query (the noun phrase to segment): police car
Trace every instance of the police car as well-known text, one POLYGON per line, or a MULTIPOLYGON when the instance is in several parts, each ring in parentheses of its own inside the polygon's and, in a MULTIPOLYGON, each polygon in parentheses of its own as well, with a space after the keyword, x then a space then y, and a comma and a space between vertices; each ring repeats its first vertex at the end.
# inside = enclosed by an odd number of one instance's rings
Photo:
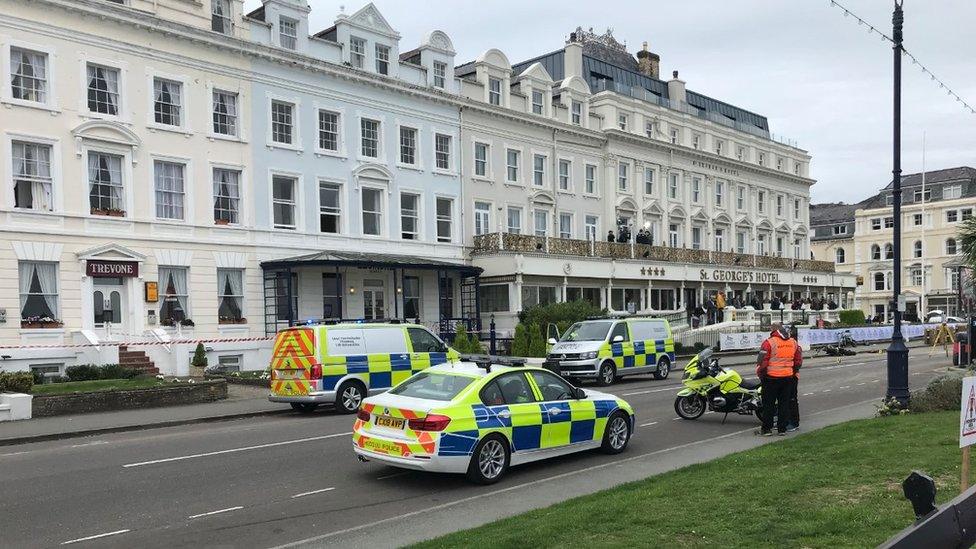
POLYGON ((635 425, 634 411, 627 402, 609 394, 576 388, 557 375, 543 368, 527 367, 514 362, 498 366, 499 358, 480 358, 432 367, 419 373, 385 393, 365 399, 354 423, 353 448, 361 461, 373 460, 396 467, 434 472, 465 473, 472 481, 483 484, 494 483, 503 477, 509 467, 551 457, 598 448, 609 454, 620 453, 626 448, 635 425))
POLYGON ((404 381, 414 374, 430 366, 458 360, 460 355, 422 325, 388 322, 378 323, 325 323, 289 328, 278 332, 272 351, 269 401, 287 403, 300 412, 311 412, 320 404, 334 404, 339 412, 355 413, 366 396, 384 391, 404 381))

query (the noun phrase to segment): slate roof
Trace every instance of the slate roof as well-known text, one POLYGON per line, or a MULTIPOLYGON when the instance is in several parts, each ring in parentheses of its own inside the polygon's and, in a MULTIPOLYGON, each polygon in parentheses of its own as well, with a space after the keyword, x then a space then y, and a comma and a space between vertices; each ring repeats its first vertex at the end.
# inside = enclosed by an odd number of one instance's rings
MULTIPOLYGON (((976 169, 966 166, 961 167, 951 168, 939 170, 926 171, 925 174, 926 185, 952 181, 972 180, 976 179, 976 169)), ((922 182, 922 173, 902 175, 902 188, 909 187, 920 186, 922 182)), ((889 190, 893 188, 893 182, 890 182, 884 189, 889 190)))

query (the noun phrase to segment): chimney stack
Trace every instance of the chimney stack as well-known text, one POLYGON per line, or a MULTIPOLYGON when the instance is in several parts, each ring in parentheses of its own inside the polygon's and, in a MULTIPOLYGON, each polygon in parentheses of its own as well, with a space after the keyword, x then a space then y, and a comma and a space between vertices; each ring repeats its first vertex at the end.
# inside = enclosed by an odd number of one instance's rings
POLYGON ((648 50, 648 44, 645 40, 643 43, 643 49, 637 53, 638 65, 638 71, 647 76, 657 79, 659 78, 659 74, 660 56, 648 50))
POLYGON ((673 73, 673 78, 668 83, 668 91, 669 99, 673 102, 679 102, 683 103, 686 102, 686 91, 685 82, 678 78, 678 72, 676 69, 673 73))

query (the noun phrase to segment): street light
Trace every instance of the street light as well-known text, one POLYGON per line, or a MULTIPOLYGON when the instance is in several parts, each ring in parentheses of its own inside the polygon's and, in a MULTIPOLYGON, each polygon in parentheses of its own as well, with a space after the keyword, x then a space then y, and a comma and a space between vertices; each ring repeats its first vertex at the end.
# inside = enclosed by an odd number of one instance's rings
POLYGON ((907 406, 910 395, 908 387, 908 350, 901 332, 902 314, 900 303, 901 282, 901 161, 901 58, 903 51, 903 0, 894 0, 893 27, 893 190, 893 214, 894 218, 893 237, 893 286, 892 305, 894 321, 893 332, 887 354, 887 364, 888 384, 886 394, 887 399, 895 399, 901 406, 907 406))

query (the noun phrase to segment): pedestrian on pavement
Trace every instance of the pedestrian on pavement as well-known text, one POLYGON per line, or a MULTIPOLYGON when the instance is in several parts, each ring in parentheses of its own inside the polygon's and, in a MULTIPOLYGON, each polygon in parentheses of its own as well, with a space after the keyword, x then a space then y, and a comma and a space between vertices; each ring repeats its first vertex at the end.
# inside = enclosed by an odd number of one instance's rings
POLYGON ((790 339, 789 334, 781 323, 773 323, 770 337, 763 342, 759 355, 756 372, 762 383, 762 394, 763 406, 762 427, 756 434, 770 437, 773 433, 773 417, 776 416, 776 428, 779 435, 785 435, 791 422, 792 410, 791 398, 796 386, 794 382, 796 372, 802 364, 802 351, 796 340, 790 339))

